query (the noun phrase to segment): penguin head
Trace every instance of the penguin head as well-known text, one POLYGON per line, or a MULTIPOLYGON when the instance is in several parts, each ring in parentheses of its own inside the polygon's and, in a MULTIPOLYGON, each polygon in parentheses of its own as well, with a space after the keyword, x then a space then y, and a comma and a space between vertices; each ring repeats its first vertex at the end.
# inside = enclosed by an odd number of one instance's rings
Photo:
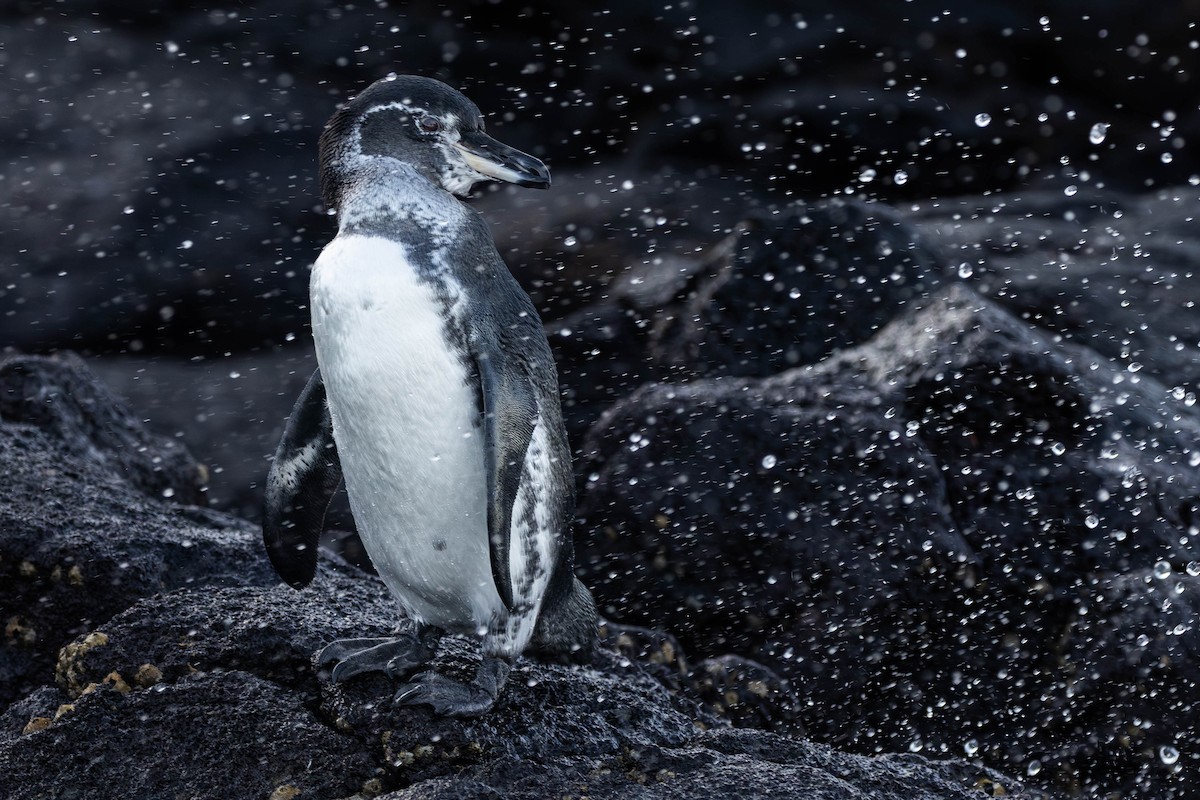
POLYGON ((337 207, 343 183, 363 160, 390 159, 408 165, 435 185, 458 196, 466 196, 476 183, 489 180, 505 181, 526 187, 549 188, 551 175, 542 161, 496 140, 484 133, 484 119, 478 107, 462 94, 440 81, 416 76, 398 76, 377 81, 336 112, 321 135, 320 148, 322 193, 328 207, 337 207))

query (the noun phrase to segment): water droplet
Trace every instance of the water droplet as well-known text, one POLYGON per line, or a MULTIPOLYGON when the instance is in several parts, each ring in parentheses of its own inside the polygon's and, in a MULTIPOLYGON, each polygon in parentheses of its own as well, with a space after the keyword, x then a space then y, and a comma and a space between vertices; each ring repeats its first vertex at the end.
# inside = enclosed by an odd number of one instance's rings
POLYGON ((1159 747, 1158 752, 1159 757, 1163 764, 1168 765, 1172 765, 1176 763, 1180 756, 1178 749, 1170 745, 1164 745, 1159 747))
POLYGON ((967 262, 962 262, 958 267, 958 277, 965 279, 970 278, 973 274, 973 266, 967 262))
POLYGON ((978 752, 979 746, 977 739, 970 739, 964 743, 964 751, 967 756, 973 756, 978 752))
POLYGON ((1089 529, 1095 529, 1099 524, 1099 518, 1094 514, 1089 514, 1085 519, 1085 526, 1089 529))
POLYGON ((1027 769, 1027 775, 1034 776, 1040 773, 1042 765, 1041 765, 1040 761, 1035 759, 1028 764, 1027 769))
POLYGON ((1164 580, 1170 577, 1172 573, 1172 567, 1166 560, 1160 560, 1153 566, 1153 574, 1156 579, 1164 580))
POLYGON ((1066 446, 1059 442, 1055 442, 1051 444, 1050 448, 1053 454, 1060 456, 1066 453, 1066 446))
POLYGON ((1105 140, 1109 126, 1108 123, 1099 122, 1094 124, 1089 131, 1089 141, 1093 144, 1099 145, 1105 140))
POLYGON ((1165 164, 1170 164, 1173 160, 1173 154, 1169 153, 1163 153, 1160 157, 1161 162, 1165 164))
POLYGON ((172 498, 175 494, 175 489, 168 487, 162 490, 162 496, 165 498, 172 498))
POLYGON ((975 116, 975 123, 977 126, 982 128, 987 126, 991 123, 992 119, 989 114, 981 112, 975 116))
POLYGON ((904 170, 897 170, 893 178, 895 185, 904 185, 908 179, 908 173, 904 170))
POLYGON ((767 454, 762 459, 762 467, 765 469, 772 469, 777 463, 777 458, 772 454, 767 454))
POLYGON ((859 174, 858 179, 860 183, 869 183, 877 176, 877 172, 874 168, 866 168, 859 174))
POLYGON ((1068 185, 1063 190, 1064 194, 1069 197, 1074 196, 1078 191, 1078 187, 1074 185, 1068 185))
POLYGON ((1200 561, 1190 561, 1186 566, 1186 571, 1188 575, 1193 577, 1200 576, 1200 561))

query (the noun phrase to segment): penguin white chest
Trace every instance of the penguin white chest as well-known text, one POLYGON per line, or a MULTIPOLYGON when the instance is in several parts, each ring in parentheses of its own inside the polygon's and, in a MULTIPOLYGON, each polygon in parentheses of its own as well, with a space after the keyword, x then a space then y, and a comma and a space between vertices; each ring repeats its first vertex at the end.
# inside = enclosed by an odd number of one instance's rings
POLYGON ((314 267, 311 283, 312 326, 349 500, 363 543, 382 578, 412 616, 446 629, 472 631, 495 623, 504 610, 491 573, 487 525, 487 480, 480 403, 463 337, 461 290, 451 279, 423 279, 402 244, 384 238, 341 234, 325 248, 314 267))

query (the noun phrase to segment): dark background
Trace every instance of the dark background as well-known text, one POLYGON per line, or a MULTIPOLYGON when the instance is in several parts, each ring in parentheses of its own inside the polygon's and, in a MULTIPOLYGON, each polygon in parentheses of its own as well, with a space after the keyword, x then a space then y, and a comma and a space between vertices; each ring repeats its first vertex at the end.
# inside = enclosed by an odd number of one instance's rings
POLYGON ((198 10, 191 4, 9 3, 0 18, 4 83, 0 132, 6 151, 0 179, 0 342, 26 352, 79 351, 158 428, 176 433, 212 468, 212 502, 257 517, 258 481, 290 403, 312 366, 306 304, 309 263, 335 230, 317 195, 315 159, 320 128, 340 101, 393 70, 435 76, 466 92, 485 111, 493 134, 548 161, 556 183, 548 193, 484 190, 478 201, 508 262, 550 321, 602 296, 606 284, 630 265, 711 246, 751 209, 837 194, 899 203, 1052 186, 1134 191, 1195 180, 1197 127, 1195 3, 1044 3, 1036 13, 1021 3, 895 3, 852 9, 841 3, 611 3, 595 10, 570 9, 559 3, 342 3, 278 1, 198 10))

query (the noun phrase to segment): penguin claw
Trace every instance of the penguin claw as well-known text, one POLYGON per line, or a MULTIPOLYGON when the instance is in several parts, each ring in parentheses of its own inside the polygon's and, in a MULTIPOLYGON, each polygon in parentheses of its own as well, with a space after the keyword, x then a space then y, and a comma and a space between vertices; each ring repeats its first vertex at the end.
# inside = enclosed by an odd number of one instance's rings
POLYGON ((349 639, 334 641, 317 653, 315 660, 319 668, 332 666, 329 677, 333 683, 340 683, 361 674, 380 672, 395 680, 404 679, 430 660, 436 651, 438 634, 432 631, 428 632, 420 631, 415 633, 405 632, 395 637, 349 639))
POLYGON ((428 705, 437 715, 455 717, 477 717, 489 711, 496 703, 511 666, 507 660, 499 658, 484 659, 474 680, 470 684, 457 681, 432 671, 420 673, 398 690, 393 699, 394 705, 428 705))
POLYGON ((336 640, 323 648, 317 653, 316 664, 320 667, 324 667, 343 661, 349 657, 393 640, 391 637, 373 637, 336 640))
POLYGON ((477 717, 489 711, 496 703, 497 697, 489 693, 484 687, 459 682, 436 673, 428 672, 416 675, 413 681, 400 688, 392 700, 395 705, 428 705, 437 715, 455 717, 477 717))

